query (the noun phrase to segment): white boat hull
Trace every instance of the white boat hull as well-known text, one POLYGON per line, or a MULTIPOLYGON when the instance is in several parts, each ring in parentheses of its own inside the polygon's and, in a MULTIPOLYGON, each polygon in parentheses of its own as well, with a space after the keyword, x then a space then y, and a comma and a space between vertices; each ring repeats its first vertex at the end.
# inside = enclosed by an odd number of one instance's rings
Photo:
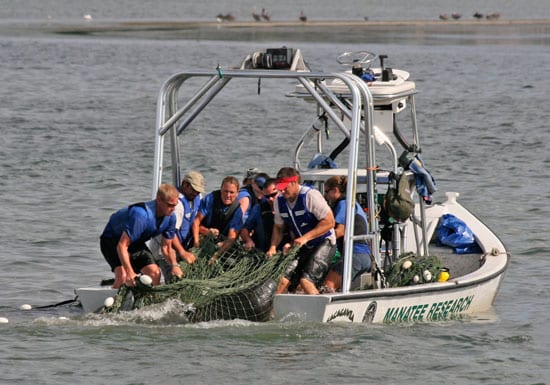
POLYGON ((117 289, 113 289, 109 287, 85 287, 75 289, 75 293, 85 313, 91 313, 100 311, 103 307, 106 299, 109 297, 115 297, 118 291, 117 289))
POLYGON ((274 302, 274 312, 276 320, 296 320, 316 322, 360 322, 374 323, 417 322, 429 322, 446 320, 462 316, 480 313, 490 310, 503 277, 504 269, 493 277, 489 279, 460 282, 460 280, 443 283, 434 283, 401 288, 355 291, 345 294, 320 295, 316 296, 302 295, 276 295, 274 302))

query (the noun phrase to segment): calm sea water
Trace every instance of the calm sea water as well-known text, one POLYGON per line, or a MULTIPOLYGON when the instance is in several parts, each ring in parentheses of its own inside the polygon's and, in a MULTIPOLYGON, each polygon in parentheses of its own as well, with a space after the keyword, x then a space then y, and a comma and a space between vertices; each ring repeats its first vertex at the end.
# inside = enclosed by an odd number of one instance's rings
MULTIPOLYGON (((550 86, 550 53, 547 33, 523 35, 519 30, 514 39, 482 36, 460 37, 435 33, 428 39, 362 44, 331 43, 330 39, 314 42, 230 42, 143 38, 136 39, 26 34, 17 37, 0 35, 0 183, 2 215, 0 234, 3 294, 0 298, 0 316, 10 320, 0 326, 0 384, 290 384, 356 384, 373 383, 396 384, 549 384, 550 378, 548 323, 550 311, 548 299, 550 203, 550 111, 546 105, 550 86), (21 304, 46 305, 73 298, 73 287, 94 285, 110 274, 99 252, 98 237, 110 213, 125 204, 148 198, 151 193, 154 114, 158 88, 170 74, 185 69, 237 64, 250 51, 283 44, 299 47, 309 61, 326 70, 338 70, 334 58, 343 51, 366 49, 389 55, 392 66, 409 70, 419 89, 417 108, 426 162, 443 190, 459 190, 461 201, 496 230, 514 257, 492 312, 472 320, 410 326, 324 325, 301 323, 252 323, 239 321, 181 325, 170 306, 109 318, 82 315, 77 307, 22 311, 21 304)), ((217 138, 195 137, 188 166, 204 171, 211 190, 227 172, 239 176, 253 164, 273 173, 288 155, 275 144, 282 139, 248 119, 248 104, 231 114, 242 116, 242 130, 212 121, 223 129, 217 138), (223 147, 225 136, 242 135, 249 145, 237 150, 223 147)), ((0 11, 2 21, 33 20, 48 17, 79 20, 84 13, 117 19, 138 18, 162 19, 172 17, 206 19, 226 5, 228 10, 262 7, 250 1, 220 2, 153 2, 51 1, 4 1, 0 11)), ((351 18, 358 5, 385 19, 407 18, 428 19, 439 13, 456 11, 452 1, 417 1, 403 14, 398 1, 346 2, 335 12, 330 1, 280 1, 269 8, 288 19, 299 9, 308 6, 322 18, 351 18)), ((512 2, 492 0, 482 8, 524 18, 549 17, 547 1, 512 2)), ((458 11, 467 14, 478 3, 464 1, 458 11)), ((284 117, 299 122, 301 116, 284 117)))

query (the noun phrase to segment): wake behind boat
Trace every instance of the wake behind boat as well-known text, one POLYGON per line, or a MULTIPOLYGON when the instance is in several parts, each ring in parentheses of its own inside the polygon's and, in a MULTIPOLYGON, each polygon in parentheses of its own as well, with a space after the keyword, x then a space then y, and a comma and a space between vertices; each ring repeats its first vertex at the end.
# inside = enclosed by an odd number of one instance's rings
MULTIPOLYGON (((244 121, 226 123, 239 135, 250 122, 261 122, 268 131, 281 132, 281 138, 296 133, 294 144, 286 140, 273 144, 273 151, 287 151, 294 156, 287 162, 299 171, 303 180, 323 191, 324 182, 331 176, 347 176, 346 225, 343 250, 344 268, 341 292, 311 295, 293 293, 273 295, 283 266, 293 257, 280 253, 268 263, 261 253, 248 253, 238 248, 227 253, 222 270, 210 271, 206 265, 186 266, 185 278, 176 283, 149 288, 135 288, 129 300, 127 287, 123 294, 107 288, 80 288, 75 291, 85 311, 105 311, 105 298, 114 296, 118 301, 117 309, 140 307, 174 298, 183 302, 190 321, 241 318, 257 321, 295 319, 318 322, 344 321, 378 323, 436 321, 481 313, 491 309, 509 261, 509 256, 503 244, 491 230, 457 201, 458 193, 448 191, 442 201, 431 201, 436 189, 434 180, 422 161, 415 102, 416 87, 408 72, 391 68, 384 64, 385 56, 364 51, 341 54, 337 60, 347 68, 342 72, 329 73, 312 71, 298 49, 278 48, 256 52, 247 56, 238 68, 190 71, 175 74, 164 83, 159 94, 157 109, 153 193, 165 180, 180 186, 182 170, 188 162, 185 151, 195 135, 213 136, 208 121, 223 108, 229 120, 233 103, 243 103, 239 98, 224 98, 226 87, 248 87, 256 81, 260 102, 264 92, 268 94, 266 109, 250 108, 251 115, 244 121), (364 240, 370 244, 373 256, 373 268, 356 279, 351 278, 353 243, 364 240), (310 124, 297 134, 294 122, 252 116, 254 111, 265 115, 265 110, 284 111, 299 108, 311 116, 310 124), (356 201, 368 212, 368 231, 364 234, 353 234, 356 201), (277 85, 287 80, 298 85, 282 93, 277 85), (342 138, 335 145, 328 140, 330 136, 342 138), (292 125, 292 129, 282 125, 282 121, 292 125)), ((195 252, 205 261, 215 250, 215 243, 195 252)), ((223 145, 236 148, 250 144, 235 134, 235 141, 223 145)))

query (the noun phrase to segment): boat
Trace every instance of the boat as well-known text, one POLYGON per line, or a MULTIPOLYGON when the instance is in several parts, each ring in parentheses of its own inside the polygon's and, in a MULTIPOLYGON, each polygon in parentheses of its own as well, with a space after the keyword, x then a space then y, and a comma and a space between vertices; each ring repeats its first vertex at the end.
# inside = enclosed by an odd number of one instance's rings
MULTIPOLYGON (((286 148, 293 156, 287 163, 299 170, 303 181, 322 190, 325 179, 333 176, 347 176, 346 225, 344 248, 344 269, 342 287, 339 292, 314 295, 294 293, 271 295, 269 319, 277 321, 294 320, 317 322, 358 322, 379 324, 401 322, 428 322, 470 317, 491 311, 509 263, 510 255, 496 234, 458 201, 459 192, 437 193, 443 199, 431 201, 436 182, 429 179, 419 154, 424 150, 420 144, 415 105, 416 85, 408 72, 386 66, 387 56, 364 51, 342 53, 336 59, 345 69, 337 72, 312 71, 298 48, 279 47, 249 53, 237 67, 184 71, 173 75, 164 82, 159 93, 156 117, 152 196, 163 181, 179 185, 186 160, 181 144, 193 139, 191 135, 182 140, 193 124, 201 125, 200 135, 212 135, 198 117, 218 109, 205 108, 213 101, 223 97, 223 90, 253 81, 260 85, 269 82, 291 81, 295 86, 278 95, 270 95, 270 101, 299 107, 312 117, 313 124, 306 126, 296 142, 286 148), (390 190, 396 192, 400 180, 409 187, 412 210, 400 218, 381 215, 390 190), (354 280, 351 276, 351 258, 353 243, 364 239, 372 245, 373 269, 354 280), (368 213, 368 233, 354 236, 354 208, 357 201, 368 213), (469 248, 461 249, 443 239, 445 232, 452 235, 470 234, 469 248), (330 153, 325 136, 333 126, 344 139, 330 153), (344 158, 344 167, 338 167, 334 161, 337 157, 344 158), (450 222, 462 226, 449 229, 442 225, 450 222), (199 84, 191 93, 185 88, 189 84, 199 84), (412 266, 420 266, 421 270, 414 275, 412 266)), ((74 290, 85 311, 103 310, 105 298, 116 295, 114 289, 93 287, 74 290)), ((230 109, 232 102, 243 102, 235 98, 215 105, 230 109)), ((247 146, 236 139, 230 146, 247 146)))

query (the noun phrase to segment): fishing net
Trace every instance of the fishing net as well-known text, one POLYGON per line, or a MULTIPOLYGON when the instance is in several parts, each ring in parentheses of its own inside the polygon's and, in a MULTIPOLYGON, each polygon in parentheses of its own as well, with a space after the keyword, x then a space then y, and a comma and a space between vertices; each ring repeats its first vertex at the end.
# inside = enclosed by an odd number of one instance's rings
POLYGON ((269 320, 271 317, 273 298, 281 276, 289 263, 294 259, 298 249, 292 249, 286 256, 280 252, 270 258, 266 258, 265 254, 257 250, 246 251, 240 242, 235 242, 232 248, 223 254, 215 264, 209 265, 208 261, 217 249, 216 239, 205 237, 201 242, 201 246, 191 250, 197 258, 193 265, 181 264, 185 277, 163 285, 150 287, 142 285, 129 288, 124 286, 118 291, 113 306, 109 308, 104 308, 104 312, 116 312, 141 308, 173 299, 178 300, 185 304, 183 317, 187 318, 189 322, 199 322, 217 320, 241 319, 260 322, 269 320))
POLYGON ((399 287, 446 280, 449 275, 442 275, 441 272, 448 272, 448 269, 442 266, 439 257, 435 256, 417 256, 412 253, 405 253, 396 262, 391 265, 390 269, 386 271, 386 281, 390 287, 399 287))

